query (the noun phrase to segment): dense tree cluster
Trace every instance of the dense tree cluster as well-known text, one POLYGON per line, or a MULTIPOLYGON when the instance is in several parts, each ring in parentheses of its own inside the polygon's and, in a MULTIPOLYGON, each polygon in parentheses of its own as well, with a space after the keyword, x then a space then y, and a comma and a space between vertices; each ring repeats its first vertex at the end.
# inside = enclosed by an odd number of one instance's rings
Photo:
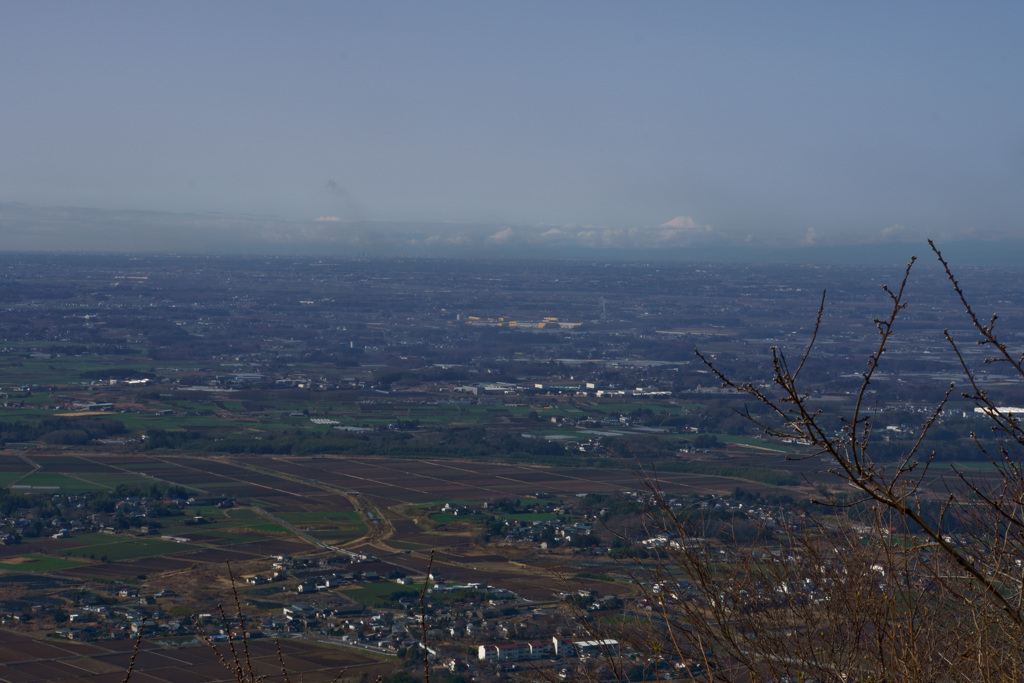
POLYGON ((128 430, 122 422, 116 419, 92 416, 80 417, 51 417, 33 422, 22 420, 11 422, 0 422, 0 441, 17 442, 40 440, 53 444, 80 445, 95 439, 107 438, 126 434, 128 430))

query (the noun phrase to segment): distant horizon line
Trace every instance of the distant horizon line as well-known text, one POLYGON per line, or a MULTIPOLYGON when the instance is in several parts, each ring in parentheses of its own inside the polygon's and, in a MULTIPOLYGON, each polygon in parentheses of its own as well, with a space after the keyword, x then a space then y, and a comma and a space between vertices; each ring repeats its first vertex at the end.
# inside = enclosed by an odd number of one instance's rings
MULTIPOLYGON (((0 249, 0 257, 120 257, 150 259, 169 258, 196 259, 282 259, 321 260, 326 262, 363 261, 446 261, 588 263, 641 263, 775 266, 905 266, 913 256, 920 257, 928 253, 928 245, 915 242, 887 243, 884 250, 879 250, 880 245, 845 245, 776 247, 772 248, 744 247, 705 247, 682 250, 627 250, 612 248, 592 248, 584 252, 566 254, 553 251, 514 249, 498 253, 492 249, 445 253, 374 253, 373 249, 362 253, 327 253, 300 248, 273 251, 256 249, 248 251, 145 249, 0 249), (897 256, 894 247, 907 247, 905 255, 897 256)), ((997 242, 962 241, 938 244, 945 257, 959 267, 994 267, 1013 270, 1024 269, 1024 238, 1012 245, 1000 240, 1000 249, 994 253, 988 250, 997 242)))
POLYGON ((661 225, 624 228, 567 224, 518 225, 506 223, 373 220, 330 218, 292 220, 275 216, 218 212, 186 213, 140 209, 100 209, 77 206, 42 207, 19 202, 0 202, 0 253, 179 254, 237 256, 279 256, 339 258, 420 258, 687 262, 738 263, 905 264, 913 254, 928 253, 926 238, 931 237, 960 265, 1017 266, 1024 263, 1024 240, 1010 233, 968 229, 960 233, 928 234, 923 229, 894 226, 873 232, 844 232, 845 244, 833 241, 836 235, 763 233, 748 235, 716 229, 682 215, 661 225))

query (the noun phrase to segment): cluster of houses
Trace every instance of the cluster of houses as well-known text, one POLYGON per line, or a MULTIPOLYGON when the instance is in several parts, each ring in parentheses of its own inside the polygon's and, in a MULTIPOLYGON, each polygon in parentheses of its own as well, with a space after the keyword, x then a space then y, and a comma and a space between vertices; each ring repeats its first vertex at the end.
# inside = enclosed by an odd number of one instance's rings
POLYGON ((137 636, 140 632, 150 636, 162 636, 169 637, 185 635, 195 632, 192 620, 173 616, 158 606, 158 599, 175 597, 176 593, 170 589, 164 589, 151 594, 144 594, 131 585, 113 588, 109 597, 102 597, 93 591, 84 591, 73 606, 60 615, 66 622, 64 626, 53 631, 55 636, 78 641, 91 641, 129 638, 137 636))
MULTIPOLYGON (((351 553, 309 557, 275 556, 255 573, 244 576, 248 592, 264 606, 246 617, 252 635, 298 635, 399 656, 415 648, 428 648, 431 660, 459 670, 491 671, 523 662, 593 657, 617 653, 618 642, 574 637, 565 628, 564 605, 569 602, 576 610, 645 609, 644 600, 663 595, 676 599, 715 599, 719 596, 701 596, 694 586, 681 582, 660 582, 646 587, 644 596, 624 601, 584 590, 565 596, 553 596, 549 604, 526 602, 510 591, 476 582, 452 584, 431 576, 424 601, 430 616, 424 635, 419 588, 370 591, 392 597, 389 604, 360 603, 350 589, 364 589, 388 582, 401 585, 422 584, 423 577, 410 577, 401 568, 365 554, 351 553), (467 662, 458 656, 469 648, 478 655, 467 662)), ((193 619, 171 616, 166 598, 177 604, 187 604, 187 599, 167 590, 145 595, 126 585, 101 600, 88 593, 60 610, 11 605, 6 617, 16 623, 45 617, 57 623, 55 635, 76 640, 131 637, 140 632, 156 637, 193 634, 193 619)), ((642 509, 655 503, 648 491, 625 493, 626 500, 597 496, 585 502, 501 499, 478 507, 449 503, 425 512, 481 520, 501 529, 498 542, 566 544, 577 538, 601 537, 599 526, 615 506, 629 504, 629 509, 642 509)), ((717 516, 755 520, 761 528, 793 524, 801 513, 797 506, 775 504, 741 494, 663 500, 672 511, 699 510, 710 518, 717 516)), ((680 538, 665 532, 631 538, 634 548, 652 552, 683 548, 719 554, 728 562, 731 548, 708 539, 680 538)), ((814 581, 766 585, 758 600, 817 599, 818 587, 814 581)), ((88 495, 60 494, 59 509, 81 510, 82 520, 93 514, 88 495)), ((221 637, 229 627, 217 614, 198 614, 196 620, 210 637, 221 637)), ((142 512, 165 502, 132 495, 115 502, 115 507, 142 512)), ((767 547, 762 561, 788 563, 796 560, 767 547)), ((68 528, 75 528, 66 514, 61 518, 68 528)))
POLYGON ((564 395, 582 397, 646 397, 667 398, 672 396, 672 391, 654 386, 623 388, 612 385, 598 389, 597 383, 589 382, 573 384, 555 384, 531 381, 517 383, 497 381, 452 386, 451 390, 476 396, 483 395, 564 395))
MULTIPOLYGON (((157 534, 162 525, 161 520, 170 517, 178 517, 178 523, 191 524, 203 524, 203 517, 186 516, 188 505, 212 505, 223 508, 232 506, 235 502, 231 497, 220 496, 181 498, 165 497, 158 493, 142 491, 129 491, 122 494, 112 494, 101 504, 94 493, 68 493, 52 492, 44 499, 39 497, 39 487, 23 488, 13 484, 12 493, 31 493, 35 495, 26 499, 27 504, 11 505, 10 513, 0 518, 0 546, 19 542, 26 537, 50 536, 55 539, 67 538, 78 534, 95 533, 137 535, 157 534)), ((188 540, 175 537, 164 537, 170 540, 188 540)))
POLYGON ((576 657, 585 658, 593 656, 615 656, 619 654, 619 644, 617 640, 609 639, 571 640, 554 636, 549 640, 534 640, 518 643, 487 645, 480 645, 478 649, 478 660, 486 662, 515 662, 546 659, 557 657, 576 657))
MULTIPOLYGON (((419 589, 403 592, 387 608, 372 608, 357 604, 335 589, 351 585, 366 586, 377 582, 412 583, 413 579, 369 556, 353 557, 295 558, 278 555, 265 573, 249 576, 244 581, 253 586, 263 586, 287 579, 282 596, 292 593, 300 600, 282 605, 280 613, 249 620, 267 634, 310 634, 346 645, 399 656, 415 648, 427 648, 430 660, 453 671, 487 670, 520 661, 594 656, 600 652, 617 652, 618 644, 613 641, 591 641, 544 635, 564 628, 564 618, 557 609, 538 609, 536 604, 524 601, 511 591, 477 582, 465 583, 446 582, 434 574, 424 597, 430 614, 427 632, 423 633, 419 589), (480 656, 468 661, 459 656, 470 644, 480 656)), ((602 607, 606 604, 588 590, 585 602, 602 607)), ((446 512, 453 514, 462 507, 449 505, 446 512)))

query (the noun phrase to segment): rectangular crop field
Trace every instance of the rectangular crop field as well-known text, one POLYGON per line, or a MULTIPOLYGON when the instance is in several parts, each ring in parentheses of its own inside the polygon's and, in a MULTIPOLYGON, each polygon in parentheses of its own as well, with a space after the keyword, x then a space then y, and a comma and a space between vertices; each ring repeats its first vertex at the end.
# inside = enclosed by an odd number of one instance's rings
POLYGON ((423 588, 423 584, 415 584, 403 585, 392 582, 366 583, 357 588, 345 590, 344 594, 351 599, 366 606, 385 607, 393 607, 396 603, 396 594, 401 594, 418 597, 423 588))
POLYGON ((28 554, 11 558, 7 558, 0 563, 0 569, 11 571, 37 573, 61 570, 83 566, 89 563, 34 554, 28 554))
POLYGON ((29 475, 19 482, 18 486, 30 487, 37 492, 41 490, 49 490, 53 492, 75 493, 98 490, 103 488, 102 486, 63 474, 47 472, 38 472, 29 475))
POLYGON ((63 552, 62 556, 100 559, 104 558, 109 562, 180 553, 198 549, 196 545, 171 541, 158 538, 128 538, 112 536, 106 536, 108 543, 95 542, 83 547, 73 548, 63 552))

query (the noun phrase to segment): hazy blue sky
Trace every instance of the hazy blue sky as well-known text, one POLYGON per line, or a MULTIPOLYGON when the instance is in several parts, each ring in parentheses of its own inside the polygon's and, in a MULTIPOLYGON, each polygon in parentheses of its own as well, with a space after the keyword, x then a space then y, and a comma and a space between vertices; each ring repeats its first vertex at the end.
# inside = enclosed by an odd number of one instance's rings
MULTIPOLYGON (((0 3, 0 203, 0 228, 15 229, 33 206, 184 213, 197 226, 212 212, 228 213, 236 228, 250 219, 269 240, 331 239, 358 224, 366 235, 413 230, 419 243, 460 240, 482 224, 478 238, 492 244, 675 246, 692 243, 803 243, 1019 235, 1024 206, 1024 10, 1022 2, 557 2, 257 2, 61 2, 10 0, 0 3)), ((34 214, 35 225, 56 220, 45 211, 34 214)), ((137 232, 159 229, 139 218, 137 232)))

